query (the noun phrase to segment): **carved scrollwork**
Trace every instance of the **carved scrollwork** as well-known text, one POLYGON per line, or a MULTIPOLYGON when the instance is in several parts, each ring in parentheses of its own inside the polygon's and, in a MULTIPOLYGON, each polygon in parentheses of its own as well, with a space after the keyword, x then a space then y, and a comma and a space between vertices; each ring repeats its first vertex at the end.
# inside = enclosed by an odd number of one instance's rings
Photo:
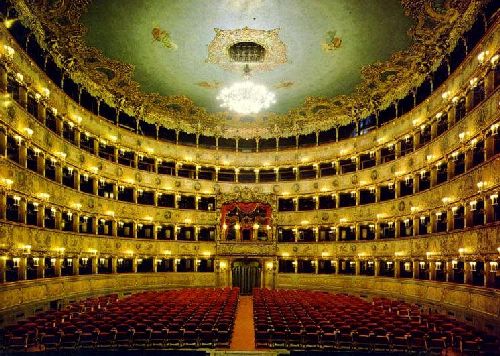
POLYGON ((328 98, 308 97, 301 106, 283 114, 265 112, 255 116, 252 122, 241 121, 237 116, 224 112, 209 113, 203 108, 196 106, 192 100, 184 96, 161 96, 156 93, 144 93, 137 82, 133 80, 134 67, 108 58, 99 50, 86 46, 84 39, 86 28, 79 20, 90 4, 90 0, 55 1, 19 0, 16 5, 21 21, 33 31, 41 46, 52 54, 56 63, 76 82, 82 84, 88 92, 131 115, 138 115, 148 122, 191 133, 203 133, 210 136, 249 138, 267 138, 311 133, 348 124, 393 104, 422 83, 453 48, 462 35, 472 24, 485 2, 466 0, 447 0, 443 1, 425 0, 401 0, 406 15, 415 20, 416 25, 408 32, 414 41, 407 50, 394 53, 388 61, 365 66, 361 72, 362 80, 352 94, 328 98))

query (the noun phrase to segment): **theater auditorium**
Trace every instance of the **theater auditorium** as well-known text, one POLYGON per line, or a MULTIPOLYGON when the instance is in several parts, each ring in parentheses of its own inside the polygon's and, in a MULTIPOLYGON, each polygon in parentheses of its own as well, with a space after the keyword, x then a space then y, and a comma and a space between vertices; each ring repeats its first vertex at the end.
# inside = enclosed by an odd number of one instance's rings
POLYGON ((500 19, 498 0, 4 0, 0 2, 0 354, 79 355, 115 354, 146 355, 255 356, 349 354, 500 355, 500 19))

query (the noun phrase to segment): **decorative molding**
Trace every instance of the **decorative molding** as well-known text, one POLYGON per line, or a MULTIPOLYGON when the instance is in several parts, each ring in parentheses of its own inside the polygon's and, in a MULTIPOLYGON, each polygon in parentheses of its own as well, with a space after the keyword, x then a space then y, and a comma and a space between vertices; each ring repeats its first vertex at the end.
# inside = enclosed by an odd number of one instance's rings
POLYGON ((287 63, 286 46, 279 37, 279 33, 280 29, 264 30, 253 29, 246 27, 241 29, 227 30, 215 28, 215 37, 208 46, 208 56, 206 62, 218 65, 226 70, 237 72, 243 74, 243 68, 246 64, 252 72, 270 71, 281 65, 287 63), (242 63, 233 61, 229 56, 229 48, 234 44, 240 42, 253 42, 265 48, 265 55, 262 62, 258 62, 242 63))
POLYGON ((83 84, 91 94, 128 113, 152 123, 158 123, 173 129, 219 137, 266 138, 305 134, 347 124, 390 105, 420 85, 454 47, 461 35, 472 25, 485 2, 465 0, 447 0, 441 5, 431 0, 401 0, 407 15, 416 20, 416 26, 409 32, 414 42, 407 50, 394 53, 388 61, 367 66, 362 69, 362 81, 352 94, 329 98, 308 97, 302 106, 291 110, 287 114, 264 113, 257 115, 252 122, 242 121, 225 112, 209 113, 204 109, 196 106, 189 98, 182 96, 163 97, 158 94, 142 94, 138 83, 133 80, 133 66, 106 58, 99 50, 86 46, 83 39, 86 29, 79 21, 89 4, 90 0, 79 0, 60 2, 22 0, 15 3, 22 22, 33 30, 36 37, 43 47, 53 54, 56 63, 68 73, 75 82, 83 84))

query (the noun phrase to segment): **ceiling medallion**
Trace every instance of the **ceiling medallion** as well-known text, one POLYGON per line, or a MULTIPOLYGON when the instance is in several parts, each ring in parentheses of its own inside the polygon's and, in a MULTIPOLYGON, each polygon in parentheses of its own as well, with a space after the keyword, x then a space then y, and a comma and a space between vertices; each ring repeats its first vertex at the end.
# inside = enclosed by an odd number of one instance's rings
POLYGON ((222 89, 216 99, 222 102, 220 106, 228 109, 237 113, 246 115, 259 113, 261 110, 269 108, 271 104, 276 102, 274 93, 269 91, 264 85, 256 84, 248 80, 235 83, 229 87, 226 87, 222 89))
POLYGON ((216 64, 226 70, 239 72, 243 63, 249 66, 252 72, 269 71, 287 62, 286 46, 280 39, 278 34, 280 29, 264 30, 253 29, 246 27, 245 28, 233 30, 226 30, 215 28, 215 37, 208 46, 208 57, 206 61, 209 63, 216 64))

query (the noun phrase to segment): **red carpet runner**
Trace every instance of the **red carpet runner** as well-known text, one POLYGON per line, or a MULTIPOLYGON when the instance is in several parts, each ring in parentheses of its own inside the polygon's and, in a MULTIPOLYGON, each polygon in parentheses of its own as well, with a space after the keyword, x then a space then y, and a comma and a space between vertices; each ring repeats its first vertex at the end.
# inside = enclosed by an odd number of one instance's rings
POLYGON ((253 300, 252 296, 240 296, 239 302, 236 313, 236 318, 233 331, 232 341, 230 347, 231 350, 246 351, 255 350, 255 342, 253 316, 253 300))

